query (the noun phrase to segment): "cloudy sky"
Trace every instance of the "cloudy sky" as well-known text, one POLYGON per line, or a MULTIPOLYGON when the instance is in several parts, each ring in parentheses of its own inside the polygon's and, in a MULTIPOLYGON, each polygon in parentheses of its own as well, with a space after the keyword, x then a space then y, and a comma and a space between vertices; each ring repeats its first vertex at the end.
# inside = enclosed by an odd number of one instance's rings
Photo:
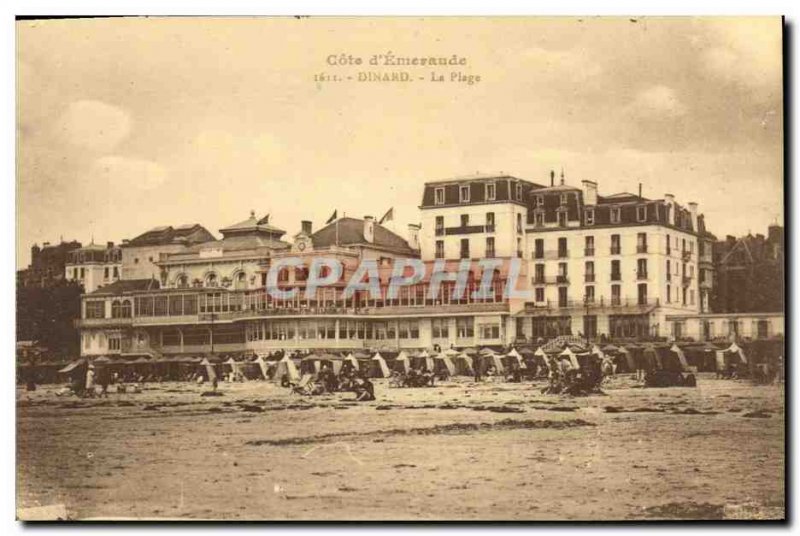
MULTIPOLYGON (((679 202, 697 201, 716 235, 766 232, 767 225, 783 218, 781 19, 522 19, 217 19, 119 19, 28 21, 18 22, 18 230, 17 267, 28 265, 30 244, 72 239, 119 242, 159 225, 199 222, 213 231, 246 218, 251 208, 294 235, 305 218, 319 228, 335 208, 352 216, 379 215, 394 205, 397 230, 420 220, 418 208, 423 182, 476 173, 502 172, 546 183, 550 169, 564 170, 568 184, 595 179, 602 194, 635 190, 641 181, 645 197, 674 193, 679 202), (437 69, 449 77, 451 70, 481 76, 479 83, 398 83, 314 82, 315 73, 350 75, 375 68, 327 66, 326 57, 342 53, 365 59, 389 52, 402 56, 459 55, 467 59, 467 66, 437 69)), ((429 77, 428 67, 411 69, 412 74, 429 77)))

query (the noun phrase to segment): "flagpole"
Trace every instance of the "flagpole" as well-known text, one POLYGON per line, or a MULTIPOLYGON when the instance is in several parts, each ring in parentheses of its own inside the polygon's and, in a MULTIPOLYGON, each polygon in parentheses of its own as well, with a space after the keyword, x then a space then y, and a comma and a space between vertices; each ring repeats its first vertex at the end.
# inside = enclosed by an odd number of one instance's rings
POLYGON ((335 221, 335 234, 336 238, 335 239, 335 244, 338 248, 339 244, 339 228, 338 221, 339 223, 339 218, 337 217, 335 221))

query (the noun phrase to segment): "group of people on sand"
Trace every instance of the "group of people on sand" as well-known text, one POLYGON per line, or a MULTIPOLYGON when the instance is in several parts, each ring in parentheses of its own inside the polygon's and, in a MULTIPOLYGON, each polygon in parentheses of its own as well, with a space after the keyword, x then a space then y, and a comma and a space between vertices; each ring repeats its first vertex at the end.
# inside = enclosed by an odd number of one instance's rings
POLYGON ((74 395, 85 398, 108 397, 109 386, 115 386, 116 393, 134 393, 141 392, 145 379, 142 375, 121 377, 119 373, 111 370, 107 367, 89 364, 84 371, 79 369, 72 374, 69 386, 56 392, 57 396, 74 395))
POLYGON ((306 374, 297 382, 293 382, 286 373, 280 380, 283 387, 291 388, 294 393, 312 396, 338 392, 351 392, 355 393, 357 401, 374 401, 375 397, 374 385, 366 375, 357 371, 351 367, 343 368, 337 375, 329 363, 324 363, 316 374, 306 374))

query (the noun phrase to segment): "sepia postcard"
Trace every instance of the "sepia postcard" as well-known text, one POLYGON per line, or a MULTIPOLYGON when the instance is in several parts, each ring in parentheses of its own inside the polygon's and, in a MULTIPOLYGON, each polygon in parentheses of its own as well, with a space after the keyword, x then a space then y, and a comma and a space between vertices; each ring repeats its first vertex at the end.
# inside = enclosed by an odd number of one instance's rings
POLYGON ((786 521, 786 482, 783 18, 776 17, 146 17, 18 18, 16 22, 16 514, 18 521, 95 520, 348 521, 588 521, 741 520, 786 521))

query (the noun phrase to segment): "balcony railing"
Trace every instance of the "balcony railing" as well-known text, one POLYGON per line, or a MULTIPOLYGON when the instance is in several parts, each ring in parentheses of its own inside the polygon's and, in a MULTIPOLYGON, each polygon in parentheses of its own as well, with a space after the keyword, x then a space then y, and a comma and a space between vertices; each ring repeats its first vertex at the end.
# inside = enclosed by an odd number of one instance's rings
POLYGON ((528 313, 546 313, 550 310, 557 309, 590 309, 597 310, 602 309, 621 310, 629 310, 634 312, 638 312, 661 305, 659 299, 650 299, 640 300, 636 298, 613 298, 609 299, 602 297, 601 298, 592 300, 567 300, 566 302, 557 300, 548 300, 544 302, 526 302, 524 311, 528 313))
POLYGON ((584 277, 585 282, 590 283, 594 283, 595 281, 595 274, 593 273, 586 273, 584 277))
POLYGON ((646 280, 648 279, 648 275, 647 271, 637 271, 637 279, 640 280, 646 280))
POLYGON ((490 233, 491 233, 495 232, 496 228, 495 224, 487 224, 485 227, 485 232, 490 233))
POLYGON ((610 281, 614 282, 618 282, 622 280, 621 275, 621 273, 612 273, 610 277, 610 281))
POLYGON ((638 244, 637 247, 637 253, 642 254, 642 253, 646 253, 648 252, 648 248, 647 244, 638 244))
POLYGON ((610 254, 613 255, 620 255, 621 253, 621 247, 613 247, 613 245, 610 249, 610 254))
POLYGON ((595 252, 595 250, 593 247, 589 248, 588 247, 584 249, 584 255, 588 257, 589 256, 594 256, 595 252))
POLYGON ((484 232, 486 226, 480 225, 465 225, 467 226, 449 227, 445 229, 445 234, 450 235, 471 234, 480 233, 484 232))

